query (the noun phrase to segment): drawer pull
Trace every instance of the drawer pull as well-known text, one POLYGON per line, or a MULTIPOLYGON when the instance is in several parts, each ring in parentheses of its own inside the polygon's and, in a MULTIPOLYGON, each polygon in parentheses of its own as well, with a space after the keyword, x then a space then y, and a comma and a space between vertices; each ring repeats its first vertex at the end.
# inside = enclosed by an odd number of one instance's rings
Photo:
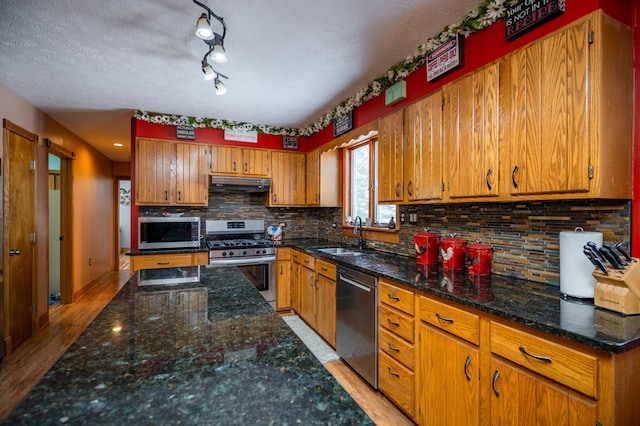
POLYGON ((525 355, 545 363, 551 363, 552 359, 548 357, 541 356, 530 354, 524 346, 519 346, 519 350, 525 355))
POLYGON ((157 262, 158 265, 168 265, 171 263, 168 261, 164 262, 157 262))
POLYGON ((388 295, 389 299, 396 301, 400 301, 400 298, 389 293, 388 295))
POLYGON ((442 317, 440 313, 436 313, 436 317, 441 321, 443 321, 452 324, 454 323, 454 320, 451 318, 442 317))
POLYGON ((496 383, 499 376, 500 375, 499 370, 496 369, 493 376, 492 383, 492 388, 496 397, 499 397, 500 395, 499 389, 498 391, 496 388, 496 383))
POLYGON ((468 381, 471 381, 471 376, 468 372, 468 367, 471 361, 471 359, 470 355, 467 355, 464 366, 464 373, 468 381))
POLYGON ((323 272, 327 272, 328 271, 327 268, 323 267, 321 267, 321 269, 323 272))
POLYGON ((388 318, 388 323, 395 326, 400 326, 400 323, 392 321, 392 320, 388 318))
POLYGON ((391 375, 399 378, 400 376, 400 374, 393 371, 392 371, 391 367, 388 367, 388 371, 391 375))
POLYGON ((390 350, 394 351, 399 353, 400 351, 400 349, 392 346, 391 343, 388 343, 388 346, 390 350))

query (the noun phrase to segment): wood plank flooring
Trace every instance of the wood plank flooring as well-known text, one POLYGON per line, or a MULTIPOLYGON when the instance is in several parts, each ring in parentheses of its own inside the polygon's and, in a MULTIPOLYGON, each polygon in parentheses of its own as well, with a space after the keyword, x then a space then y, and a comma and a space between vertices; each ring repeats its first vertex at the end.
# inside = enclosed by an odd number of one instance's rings
MULTIPOLYGON (((0 423, 10 414, 13 409, 110 301, 129 278, 128 259, 121 259, 120 271, 113 273, 73 305, 54 305, 50 310, 50 323, 32 337, 17 347, 13 353, 0 364, 0 423)), ((393 426, 414 425, 412 421, 379 392, 375 391, 341 360, 337 360, 324 365, 375 423, 380 426, 393 426)))

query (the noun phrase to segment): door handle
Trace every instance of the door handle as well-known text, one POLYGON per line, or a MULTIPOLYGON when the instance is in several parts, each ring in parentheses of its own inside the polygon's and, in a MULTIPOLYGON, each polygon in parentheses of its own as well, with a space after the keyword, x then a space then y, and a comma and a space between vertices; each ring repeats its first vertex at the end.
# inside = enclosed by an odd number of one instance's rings
POLYGON ((16 250, 9 250, 9 255, 11 256, 16 255, 20 255, 21 253, 22 252, 18 249, 14 249, 16 250))

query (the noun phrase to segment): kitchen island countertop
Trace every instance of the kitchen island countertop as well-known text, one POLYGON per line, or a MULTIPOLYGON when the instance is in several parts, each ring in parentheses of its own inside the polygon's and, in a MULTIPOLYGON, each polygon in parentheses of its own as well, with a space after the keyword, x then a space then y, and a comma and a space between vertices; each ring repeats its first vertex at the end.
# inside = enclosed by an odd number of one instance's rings
MULTIPOLYGON (((200 281, 167 285, 139 285, 140 273, 136 273, 74 343, 11 413, 5 424, 182 424, 213 425, 311 424, 362 425, 373 424, 369 418, 277 314, 236 267, 219 268, 192 267, 200 270, 200 281)), ((176 270, 189 268, 170 268, 174 279, 176 270)))

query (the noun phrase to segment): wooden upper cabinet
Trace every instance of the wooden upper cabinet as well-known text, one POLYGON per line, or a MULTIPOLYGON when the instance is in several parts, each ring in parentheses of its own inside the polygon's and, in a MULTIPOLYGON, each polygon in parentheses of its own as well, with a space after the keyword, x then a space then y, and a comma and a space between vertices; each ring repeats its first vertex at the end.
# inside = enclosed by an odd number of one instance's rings
POLYGON ((174 204, 176 176, 176 151, 174 142, 148 139, 136 139, 136 176, 135 180, 136 204, 141 205, 167 205, 174 204))
POLYGON ((448 176, 446 188, 449 198, 470 198, 498 196, 498 181, 500 125, 500 63, 496 62, 471 73, 444 86, 443 90, 444 100, 444 142, 448 176))
POLYGON ((378 169, 377 173, 378 177, 378 200, 381 204, 388 203, 399 203, 403 201, 403 165, 404 161, 403 154, 403 116, 404 110, 398 110, 394 112, 378 119, 378 169))
POLYGON ((406 159, 404 163, 404 200, 408 202, 436 200, 442 200, 442 194, 443 171, 442 162, 442 91, 438 91, 406 107, 404 115, 404 155, 406 159))
POLYGON ((136 205, 208 205, 208 185, 207 178, 209 167, 207 146, 200 144, 179 143, 171 141, 140 138, 136 140, 136 177, 135 181, 136 205))
POLYGON ((208 177, 210 152, 208 145, 198 144, 178 143, 176 146, 176 196, 175 200, 176 204, 193 205, 208 205, 208 177))
POLYGON ((305 153, 272 151, 271 156, 272 183, 269 195, 268 206, 304 206, 306 201, 305 170, 305 153))
POLYGON ((516 51, 510 55, 511 90, 510 145, 510 194, 517 195, 557 194, 559 198, 565 197, 600 198, 630 198, 631 194, 633 47, 631 29, 598 11, 568 26, 516 51))
POLYGON ((321 172, 320 165, 320 153, 318 149, 306 153, 306 204, 309 206, 320 206, 320 176, 321 172))
POLYGON ((228 146, 212 145, 212 151, 211 174, 232 175, 259 176, 265 177, 270 175, 270 155, 268 150, 261 149, 243 148, 228 146))

